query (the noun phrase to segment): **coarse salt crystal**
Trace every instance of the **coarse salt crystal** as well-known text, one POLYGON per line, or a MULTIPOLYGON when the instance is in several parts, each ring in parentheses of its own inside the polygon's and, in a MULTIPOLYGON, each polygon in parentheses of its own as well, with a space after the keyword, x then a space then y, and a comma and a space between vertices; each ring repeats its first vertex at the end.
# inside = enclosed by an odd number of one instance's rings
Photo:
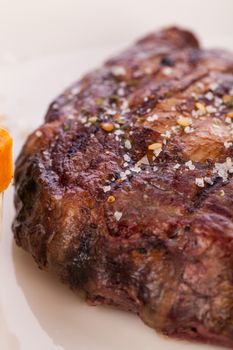
POLYGON ((124 131, 122 130, 117 130, 113 133, 118 136, 125 134, 124 133, 124 131))
POLYGON ((79 118, 81 119, 80 120, 82 124, 86 123, 87 121, 87 117, 83 116, 79 118))
POLYGON ((39 130, 37 130, 35 134, 36 136, 36 137, 40 138, 42 136, 42 132, 39 130))
POLYGON ((75 86, 77 87, 73 87, 70 92, 72 93, 70 94, 77 95, 80 91, 80 86, 75 86))
POLYGON ((200 113, 199 114, 199 109, 198 111, 194 110, 192 110, 191 113, 192 117, 196 118, 197 117, 198 117, 200 113))
POLYGON ((218 87, 219 85, 216 83, 214 82, 209 85, 210 90, 215 91, 218 87))
POLYGON ((213 173, 215 173, 224 180, 222 181, 225 182, 228 180, 228 174, 232 174, 233 172, 233 163, 230 157, 227 157, 226 161, 223 163, 215 163, 214 170, 213 168, 213 173))
POLYGON ((172 126, 171 129, 174 133, 178 132, 180 130, 179 126, 172 126))
POLYGON ((99 119, 95 116, 93 116, 89 118, 88 120, 89 121, 87 122, 94 123, 99 119))
POLYGON ((209 184, 212 185, 213 185, 213 181, 211 177, 204 177, 204 181, 209 184))
POLYGON ((91 125, 91 123, 89 122, 87 123, 85 123, 84 126, 86 127, 90 127, 91 125))
POLYGON ((126 154, 124 154, 123 157, 126 162, 130 162, 131 160, 130 156, 126 154))
POLYGON ((141 170, 141 168, 139 166, 135 166, 129 169, 133 172, 139 173, 141 170))
POLYGON ((126 71, 124 67, 122 66, 116 66, 112 67, 111 71, 113 75, 118 76, 125 75, 126 73, 126 71))
POLYGON ((122 212, 116 211, 114 213, 114 217, 118 222, 120 220, 122 216, 122 212))
POLYGON ((198 187, 204 187, 205 186, 204 182, 204 178, 200 177, 202 178, 197 178, 196 177, 195 182, 198 187))
POLYGON ((123 89, 122 87, 117 90, 117 95, 122 97, 123 95, 124 97, 125 93, 124 87, 123 89))
POLYGON ((160 148, 153 151, 153 152, 156 157, 158 157, 161 152, 162 152, 162 148, 160 148))
POLYGON ((107 115, 115 115, 116 113, 116 111, 112 109, 107 109, 106 112, 107 115))
POLYGON ((224 143, 224 147, 227 149, 231 147, 232 146, 232 142, 226 141, 224 143))
POLYGON ((126 140, 125 143, 125 148, 130 149, 132 148, 131 142, 128 140, 126 140))
POLYGON ((178 164, 175 164, 173 168, 176 169, 176 170, 180 168, 181 164, 177 163, 178 164))
POLYGON ((217 97, 215 97, 214 103, 215 107, 219 107, 222 103, 223 101, 221 98, 217 97))
POLYGON ((172 68, 168 67, 167 67, 163 69, 163 74, 167 76, 172 74, 173 70, 172 68))
POLYGON ((195 168, 195 166, 192 162, 192 160, 190 160, 186 162, 185 165, 185 166, 189 168, 189 170, 194 170, 195 168))
POLYGON ((111 190, 111 186, 103 186, 103 190, 105 193, 110 191, 111 190))
POLYGON ((159 116, 157 114, 153 114, 153 115, 147 117, 147 121, 152 122, 158 120, 159 116))
POLYGON ((209 92, 205 94, 205 98, 210 101, 212 100, 214 96, 212 92, 209 92))
POLYGON ((148 159, 147 156, 148 155, 143 156, 136 164, 137 168, 138 167, 143 164, 145 165, 149 165, 150 164, 148 159))
POLYGON ((123 99, 121 105, 122 110, 126 111, 124 112, 128 111, 128 100, 127 99, 123 99))
POLYGON ((121 180, 126 180, 128 175, 132 174, 131 173, 131 171, 129 170, 127 170, 123 172, 120 172, 120 176, 121 180))
POLYGON ((208 106, 206 106, 206 111, 211 114, 214 113, 218 112, 216 111, 218 110, 214 107, 210 105, 208 106))
POLYGON ((194 130, 192 127, 188 126, 184 128, 184 132, 188 134, 188 133, 192 133, 194 130))
POLYGON ((162 134, 161 135, 162 137, 169 138, 171 137, 171 132, 168 130, 167 130, 162 134))

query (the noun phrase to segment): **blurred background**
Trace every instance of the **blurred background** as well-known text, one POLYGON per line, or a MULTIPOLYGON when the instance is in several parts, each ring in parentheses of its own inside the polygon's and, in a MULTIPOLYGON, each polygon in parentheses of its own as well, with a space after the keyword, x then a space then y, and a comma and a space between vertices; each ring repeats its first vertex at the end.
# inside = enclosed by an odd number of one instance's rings
POLYGON ((181 25, 192 29, 198 34, 205 45, 212 46, 233 47, 233 0, 103 0, 0 0, 0 62, 13 62, 19 60, 29 59, 43 55, 72 52, 85 48, 109 46, 123 46, 139 36, 163 26, 174 24, 181 25))

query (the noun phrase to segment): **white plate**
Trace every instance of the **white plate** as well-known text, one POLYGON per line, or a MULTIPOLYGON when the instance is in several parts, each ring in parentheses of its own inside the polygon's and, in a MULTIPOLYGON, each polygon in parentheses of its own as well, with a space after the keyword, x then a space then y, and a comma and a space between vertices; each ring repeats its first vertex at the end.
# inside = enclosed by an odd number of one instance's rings
MULTIPOLYGON (((60 349, 71 350, 126 350, 130 349, 139 350, 193 350, 222 349, 220 348, 175 341, 157 335, 155 331, 146 326, 134 315, 105 307, 90 307, 82 301, 66 287, 48 273, 39 270, 29 254, 16 246, 12 238, 11 225, 14 213, 13 206, 13 192, 12 188, 5 194, 3 229, 0 239, 0 350, 56 350, 60 349)), ((0 114, 6 114, 8 124, 13 134, 15 141, 15 154, 17 154, 27 133, 42 122, 48 103, 68 85, 82 74, 99 63, 115 50, 109 49, 87 50, 74 54, 56 56, 31 62, 0 67, 0 114)))

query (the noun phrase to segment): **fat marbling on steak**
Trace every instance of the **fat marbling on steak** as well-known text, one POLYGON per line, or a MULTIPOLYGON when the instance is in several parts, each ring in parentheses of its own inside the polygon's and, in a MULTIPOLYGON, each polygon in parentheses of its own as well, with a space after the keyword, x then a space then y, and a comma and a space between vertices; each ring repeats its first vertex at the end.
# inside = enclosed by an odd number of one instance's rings
POLYGON ((175 28, 168 28, 145 37, 123 53, 108 61, 100 68, 86 75, 56 99, 50 106, 43 125, 30 135, 18 157, 15 175, 15 196, 16 216, 13 226, 16 243, 30 252, 37 263, 43 269, 53 271, 74 290, 84 290, 88 301, 94 304, 108 304, 137 313, 145 323, 162 333, 174 337, 194 340, 227 346, 233 349, 233 183, 232 179, 233 167, 233 54, 224 51, 200 49, 197 39, 190 32, 175 28))

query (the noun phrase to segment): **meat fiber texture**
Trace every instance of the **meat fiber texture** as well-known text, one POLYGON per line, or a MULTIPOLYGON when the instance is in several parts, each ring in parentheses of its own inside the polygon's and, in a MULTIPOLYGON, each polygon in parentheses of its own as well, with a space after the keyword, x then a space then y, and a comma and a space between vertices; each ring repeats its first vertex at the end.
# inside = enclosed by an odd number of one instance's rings
POLYGON ((88 301, 93 304, 106 304, 137 313, 144 322, 158 331, 169 336, 222 345, 233 349, 233 148, 233 54, 222 50, 202 50, 194 35, 188 31, 172 27, 153 33, 138 41, 126 51, 108 61, 100 68, 88 74, 69 88, 50 105, 44 124, 29 136, 17 160, 15 175, 15 199, 16 215, 13 227, 16 243, 30 253, 40 268, 54 272, 75 291, 83 291, 88 301))

